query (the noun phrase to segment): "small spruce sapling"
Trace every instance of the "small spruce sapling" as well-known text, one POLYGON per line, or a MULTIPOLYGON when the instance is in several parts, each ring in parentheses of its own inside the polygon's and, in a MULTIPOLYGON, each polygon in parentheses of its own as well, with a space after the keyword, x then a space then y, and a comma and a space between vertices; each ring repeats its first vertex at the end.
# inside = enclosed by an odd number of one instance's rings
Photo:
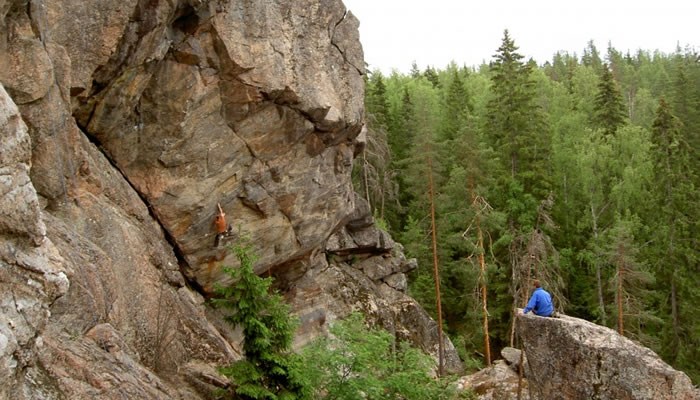
POLYGON ((231 248, 240 262, 240 267, 236 268, 224 265, 223 269, 235 282, 230 286, 224 287, 217 284, 215 291, 219 297, 213 300, 214 306, 230 311, 225 320, 233 326, 242 328, 244 339, 243 347, 245 358, 220 369, 220 372, 230 379, 232 383, 231 388, 222 394, 224 398, 250 400, 257 399, 283 400, 288 399, 310 399, 309 385, 300 371, 299 357, 290 350, 297 322, 291 316, 289 308, 283 301, 282 297, 270 289, 273 279, 258 277, 253 269, 256 258, 248 246, 238 245, 231 248))

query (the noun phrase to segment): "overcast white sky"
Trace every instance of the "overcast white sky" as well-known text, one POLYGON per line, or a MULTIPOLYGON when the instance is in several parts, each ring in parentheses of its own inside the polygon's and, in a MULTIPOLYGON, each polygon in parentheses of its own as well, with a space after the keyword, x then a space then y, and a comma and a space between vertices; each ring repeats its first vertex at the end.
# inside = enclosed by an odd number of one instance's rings
POLYGON ((603 57, 610 41, 615 48, 623 52, 640 49, 672 53, 678 44, 700 50, 700 0, 580 0, 576 1, 532 0, 343 0, 344 4, 360 21, 360 38, 364 49, 365 59, 371 71, 378 68, 387 75, 394 68, 404 73, 409 71, 413 60, 422 69, 429 65, 442 69, 451 61, 472 66, 491 59, 500 45, 504 29, 508 29, 522 55, 534 58, 539 65, 551 59, 555 52, 560 50, 581 55, 589 40, 593 40, 603 57))

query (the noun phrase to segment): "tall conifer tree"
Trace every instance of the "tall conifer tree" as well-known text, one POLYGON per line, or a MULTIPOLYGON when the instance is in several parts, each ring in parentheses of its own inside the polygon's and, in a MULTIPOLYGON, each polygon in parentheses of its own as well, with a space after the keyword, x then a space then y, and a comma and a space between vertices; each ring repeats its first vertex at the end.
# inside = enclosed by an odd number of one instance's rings
POLYGON ((493 143, 495 150, 500 154, 504 170, 499 183, 499 197, 494 199, 496 208, 504 211, 507 215, 508 223, 507 232, 502 241, 508 252, 501 257, 509 265, 508 272, 502 271, 500 276, 509 280, 508 286, 513 297, 513 307, 499 318, 501 323, 508 323, 511 319, 511 315, 527 285, 525 276, 529 276, 533 265, 521 263, 528 250, 527 243, 531 233, 538 228, 538 210, 541 201, 547 198, 550 187, 548 166, 550 149, 549 134, 542 110, 538 105, 534 82, 530 75, 534 64, 522 62, 523 56, 517 52, 518 48, 506 30, 501 44, 490 67, 492 86, 492 96, 487 106, 486 131, 493 143))
POLYGON ((698 366, 700 339, 692 333, 700 331, 700 326, 693 312, 700 304, 699 278, 692 265, 697 262, 697 250, 693 241, 693 232, 697 229, 698 207, 697 189, 694 185, 696 170, 692 165, 689 145, 681 132, 682 124, 672 113, 668 104, 661 98, 652 132, 655 184, 658 190, 653 214, 656 220, 654 240, 658 243, 657 275, 663 283, 666 311, 661 315, 665 315, 670 319, 661 338, 664 352, 672 363, 698 366))
POLYGON ((594 104, 594 125, 603 130, 606 135, 614 135, 620 127, 625 124, 627 113, 623 100, 612 73, 607 64, 603 65, 597 93, 594 104))

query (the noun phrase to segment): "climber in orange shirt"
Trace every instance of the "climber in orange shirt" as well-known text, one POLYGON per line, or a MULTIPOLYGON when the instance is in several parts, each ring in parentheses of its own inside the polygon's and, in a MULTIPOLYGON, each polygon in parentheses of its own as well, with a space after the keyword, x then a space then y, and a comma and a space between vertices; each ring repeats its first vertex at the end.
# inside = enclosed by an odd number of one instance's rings
POLYGON ((220 203, 216 203, 220 212, 215 216, 214 223, 217 233, 215 239, 214 246, 219 248, 221 241, 224 237, 229 235, 232 231, 231 225, 227 225, 225 217, 226 215, 220 205, 220 203))

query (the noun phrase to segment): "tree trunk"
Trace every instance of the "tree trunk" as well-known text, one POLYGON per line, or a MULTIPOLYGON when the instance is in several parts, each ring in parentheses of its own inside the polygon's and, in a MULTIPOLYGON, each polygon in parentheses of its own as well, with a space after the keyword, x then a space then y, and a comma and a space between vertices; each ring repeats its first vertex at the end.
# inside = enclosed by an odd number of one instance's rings
MULTIPOLYGON (((598 260, 597 254, 596 257, 595 266, 596 276, 597 292, 601 322, 602 326, 607 326, 606 315, 603 293, 602 274, 600 262, 598 260)), ((595 242, 597 243, 598 237, 597 216, 595 212, 595 209, 591 201, 590 208, 592 222, 593 234, 595 242)))
POLYGON ((483 320, 483 327, 485 351, 485 355, 487 366, 491 366, 490 342, 489 335, 488 319, 487 298, 486 272, 484 256, 483 235, 480 225, 480 218, 477 213, 476 220, 478 239, 479 259, 480 269, 479 282, 480 280, 483 320))
POLYGON ((444 374, 444 349, 442 325, 441 299, 437 247, 437 242, 436 233, 437 229, 435 219, 434 188, 432 166, 432 158, 428 157, 428 163, 429 169, 428 173, 429 177, 429 190, 431 213, 431 223, 432 237, 434 276, 436 297, 438 332, 439 357, 438 376, 442 377, 444 374))
MULTIPOLYGON (((524 355, 525 351, 524 348, 521 348, 520 360, 519 364, 518 375, 518 382, 517 399, 521 400, 522 396, 522 390, 524 374, 524 355)), ((528 267, 528 273, 526 281, 526 287, 529 287, 530 281, 530 275, 531 263, 528 267)), ((528 300, 526 295, 524 302, 523 307, 525 307, 528 300)), ((517 320, 518 319, 514 318, 513 327, 514 329, 517 320)), ((524 291, 527 293, 527 290, 524 291)))
POLYGON ((521 349, 519 364, 518 373, 518 380, 517 399, 520 400, 522 399, 522 392, 524 373, 524 360, 525 350, 521 349))
POLYGON ((510 246, 509 245, 511 264, 511 281, 513 297, 513 302, 511 323, 510 342, 510 347, 515 347, 515 316, 517 312, 518 304, 518 298, 517 287, 516 283, 517 279, 516 273, 517 267, 517 263, 515 255, 515 247, 512 242, 510 246))
POLYGON ((672 357, 674 361, 677 356, 680 345, 680 326, 678 314, 678 310, 677 291, 675 274, 676 274, 677 267, 674 264, 674 269, 673 274, 671 280, 671 310, 673 333, 673 337, 671 353, 672 357))
MULTIPOLYGON (((674 262, 675 244, 676 220, 675 212, 671 212, 669 224, 670 230, 667 260, 672 263, 672 271, 670 279, 670 293, 672 326, 673 334, 671 350, 671 360, 675 361, 678 355, 680 344, 680 325, 678 307, 677 288, 676 284, 678 271, 678 264, 674 262)), ((674 198, 673 190, 673 186, 670 180, 666 180, 666 198, 670 199, 674 198)), ((666 170, 671 171, 669 157, 666 157, 666 170)))
POLYGON ((617 297, 618 319, 618 332, 620 335, 624 335, 623 308, 623 288, 624 250, 624 246, 620 245, 618 249, 618 264, 617 279, 617 297))
POLYGON ((370 207, 370 211, 372 209, 372 205, 370 201, 369 187, 368 176, 368 168, 367 166, 368 162, 366 156, 366 152, 362 153, 363 158, 363 162, 362 166, 363 170, 363 180, 365 190, 365 194, 366 200, 370 207))

